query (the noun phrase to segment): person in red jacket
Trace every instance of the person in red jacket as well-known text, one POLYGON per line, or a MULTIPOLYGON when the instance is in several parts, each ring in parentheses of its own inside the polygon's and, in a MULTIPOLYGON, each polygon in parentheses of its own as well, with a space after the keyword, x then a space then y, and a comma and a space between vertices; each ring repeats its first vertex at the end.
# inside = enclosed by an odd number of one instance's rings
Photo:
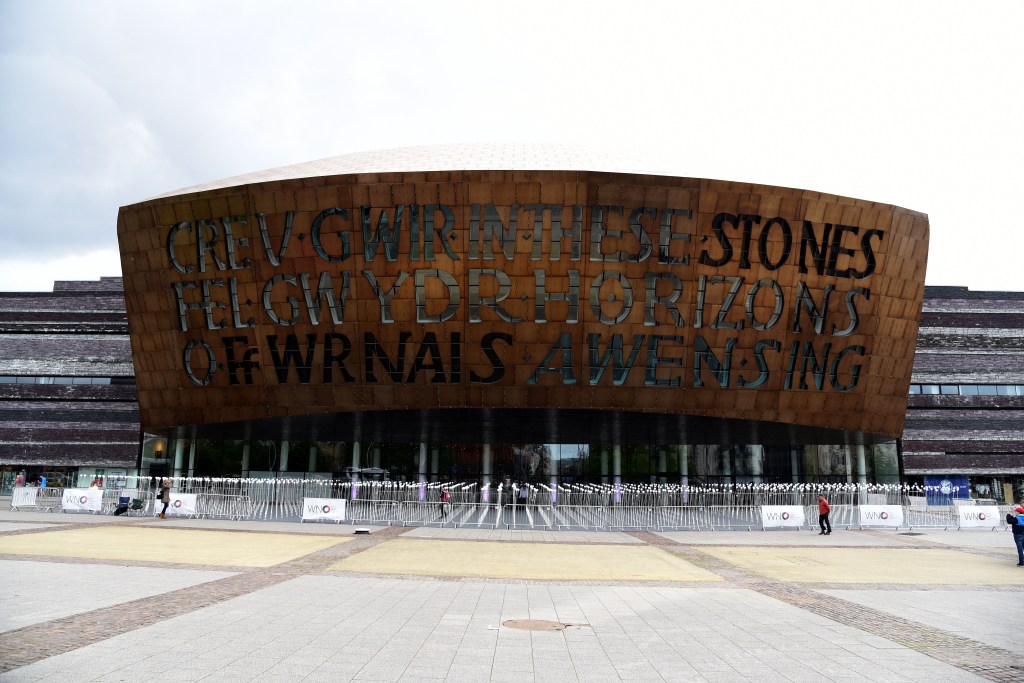
POLYGON ((450 492, 445 488, 441 488, 440 507, 440 514, 442 521, 446 520, 450 506, 450 492))
POLYGON ((818 500, 819 514, 819 523, 821 530, 819 535, 830 535, 831 531, 831 527, 829 517, 831 507, 824 496, 819 496, 818 500))

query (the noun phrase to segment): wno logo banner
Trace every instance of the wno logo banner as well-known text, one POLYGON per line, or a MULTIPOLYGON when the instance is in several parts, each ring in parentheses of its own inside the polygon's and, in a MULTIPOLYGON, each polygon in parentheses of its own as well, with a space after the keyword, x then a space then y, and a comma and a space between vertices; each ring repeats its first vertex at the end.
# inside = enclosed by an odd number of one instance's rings
MULTIPOLYGON (((197 512, 197 500, 198 494, 175 493, 171 493, 168 508, 166 514, 177 516, 189 517, 196 516, 197 512)), ((162 509, 162 505, 158 500, 153 511, 153 515, 159 515, 162 509)))
POLYGON ((326 520, 339 522, 345 520, 345 499, 309 498, 303 498, 303 508, 302 521, 313 521, 326 520))
POLYGON ((802 506, 761 506, 761 515, 763 528, 795 527, 800 527, 804 525, 806 520, 804 510, 802 506))
POLYGON ((973 527, 990 528, 1000 526, 1003 522, 997 506, 974 506, 965 505, 956 507, 958 519, 958 527, 963 528, 973 527))
POLYGON ((862 527, 884 527, 895 528, 903 526, 904 522, 903 510, 901 506, 879 505, 861 505, 859 508, 859 525, 862 527))
POLYGON ((100 512, 102 505, 102 490, 98 489, 65 489, 63 493, 62 502, 62 510, 100 512))

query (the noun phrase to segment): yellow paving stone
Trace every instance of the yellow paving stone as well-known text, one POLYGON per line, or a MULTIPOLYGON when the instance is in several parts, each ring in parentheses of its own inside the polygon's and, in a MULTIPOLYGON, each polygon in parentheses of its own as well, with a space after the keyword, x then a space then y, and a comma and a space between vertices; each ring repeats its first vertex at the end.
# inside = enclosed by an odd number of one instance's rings
POLYGON ((328 536, 298 535, 158 528, 107 526, 12 536, 0 536, 0 553, 111 560, 142 561, 205 565, 251 567, 269 567, 352 539, 328 536))
POLYGON ((709 581, 721 581, 720 577, 658 548, 647 546, 612 546, 398 539, 385 542, 333 565, 330 569, 371 573, 564 580, 709 581))
POLYGON ((701 547, 701 551, 745 569, 779 580, 802 583, 883 583, 906 584, 1024 584, 1024 571, 1014 565, 1012 552, 1002 559, 944 549, 906 548, 835 548, 701 547))

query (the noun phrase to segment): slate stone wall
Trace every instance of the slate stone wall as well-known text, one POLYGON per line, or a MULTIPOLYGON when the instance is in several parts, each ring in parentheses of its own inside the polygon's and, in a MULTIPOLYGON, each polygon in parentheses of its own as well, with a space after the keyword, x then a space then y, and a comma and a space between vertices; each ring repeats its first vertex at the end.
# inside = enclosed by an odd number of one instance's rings
MULTIPOLYGON (((911 383, 975 385, 1024 385, 1024 292, 971 291, 960 287, 926 287, 923 310, 911 383)), ((1024 396, 910 395, 902 445, 905 474, 910 475, 937 474, 1024 474, 1024 396)))
POLYGON ((61 466, 135 467, 140 443, 140 423, 121 277, 96 281, 56 282, 52 293, 0 293, 0 376, 87 377, 113 378, 112 384, 26 384, 0 383, 0 465, 21 465, 30 468, 61 466))

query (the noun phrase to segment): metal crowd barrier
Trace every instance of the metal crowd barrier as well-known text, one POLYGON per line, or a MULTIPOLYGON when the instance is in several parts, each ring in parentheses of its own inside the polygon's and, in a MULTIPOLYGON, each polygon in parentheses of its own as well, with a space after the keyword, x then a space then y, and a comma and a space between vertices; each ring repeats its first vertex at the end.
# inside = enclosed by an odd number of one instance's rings
MULTIPOLYGON (((196 494, 196 517, 210 518, 300 521, 304 498, 345 499, 345 522, 357 524, 551 530, 662 531, 685 530, 762 530, 761 506, 802 506, 805 516, 804 529, 817 528, 817 495, 825 495, 831 505, 830 523, 837 528, 854 528, 860 525, 860 505, 890 505, 902 508, 904 519, 900 528, 960 528, 954 503, 928 506, 934 492, 904 485, 753 484, 688 486, 677 484, 500 484, 494 488, 466 482, 398 482, 287 478, 229 478, 171 477, 172 492, 196 494), (450 497, 442 507, 441 496, 445 489, 450 497)), ((103 491, 102 512, 111 514, 122 496, 145 500, 147 513, 152 515, 160 480, 148 477, 125 477, 103 491)), ((64 489, 48 487, 38 493, 36 509, 60 509, 64 489)), ((1002 506, 993 526, 1002 528, 1004 515, 1014 506, 1002 506)))
POLYGON ((907 506, 903 508, 905 526, 910 529, 919 528, 957 528, 956 506, 907 506))

